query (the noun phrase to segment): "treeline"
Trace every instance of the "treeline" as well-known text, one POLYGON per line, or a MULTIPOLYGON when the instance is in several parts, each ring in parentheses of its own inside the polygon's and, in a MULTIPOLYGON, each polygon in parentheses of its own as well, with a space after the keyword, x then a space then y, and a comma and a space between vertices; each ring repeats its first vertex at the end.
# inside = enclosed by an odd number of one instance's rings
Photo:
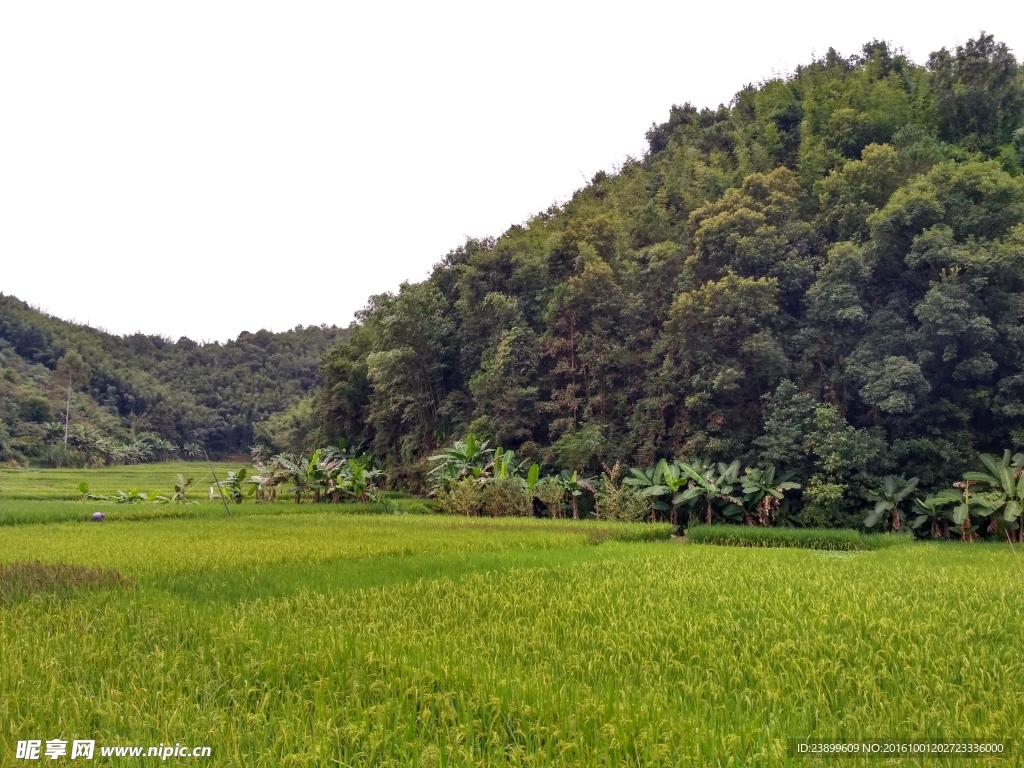
POLYGON ((309 446, 342 438, 371 447, 395 486, 425 490, 430 457, 468 431, 558 470, 593 477, 603 464, 647 467, 683 456, 775 468, 801 486, 792 492, 795 522, 807 525, 861 525, 865 495, 883 486, 883 477, 918 478, 921 491, 938 491, 976 466, 978 453, 1024 448, 1024 75, 1008 48, 984 34, 953 51, 939 50, 922 67, 877 40, 850 58, 832 52, 785 77, 742 89, 729 106, 712 110, 681 106, 648 132, 649 151, 612 174, 599 173, 565 205, 552 207, 495 239, 470 240, 443 258, 426 281, 370 298, 350 336, 327 353, 309 446))
POLYGON ((45 315, 12 296, 0 295, 0 461, 44 465, 86 466, 195 457, 206 451, 213 455, 247 454, 255 441, 284 449, 309 429, 322 354, 344 336, 345 331, 334 327, 301 327, 282 333, 242 333, 233 342, 200 344, 184 336, 176 341, 142 334, 121 337, 45 315))
MULTIPOLYGON (((604 467, 601 477, 581 477, 578 471, 542 474, 541 465, 520 460, 512 450, 494 447, 471 433, 428 460, 434 465, 426 475, 441 511, 472 516, 544 515, 564 518, 570 509, 574 520, 591 515, 600 519, 636 522, 662 520, 689 530, 694 525, 712 528, 719 524, 764 528, 793 528, 818 522, 799 512, 792 502, 802 484, 793 481, 794 470, 780 475, 773 465, 741 467, 740 461, 714 462, 704 457, 665 459, 650 467, 604 467)), ((966 472, 949 487, 928 495, 917 494, 918 477, 905 480, 889 474, 861 497, 846 500, 850 509, 862 507, 861 519, 845 522, 897 533, 908 530, 933 539, 1024 541, 1020 520, 1024 510, 1024 454, 1006 450, 1001 457, 985 453, 975 458, 979 471, 966 472)), ((755 545, 793 540, 789 536, 771 540, 756 535, 740 535, 755 545)), ((849 540, 845 533, 837 533, 840 540, 849 540)))

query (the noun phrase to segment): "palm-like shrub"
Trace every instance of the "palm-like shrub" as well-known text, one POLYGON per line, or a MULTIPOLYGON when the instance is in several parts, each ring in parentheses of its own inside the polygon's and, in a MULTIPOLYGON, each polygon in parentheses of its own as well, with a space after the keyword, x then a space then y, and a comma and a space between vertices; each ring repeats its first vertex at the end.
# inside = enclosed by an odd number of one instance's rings
POLYGON ((494 458, 495 450, 488 448, 488 441, 480 441, 474 433, 469 433, 465 439, 458 441, 451 447, 427 459, 436 464, 426 475, 435 491, 451 489, 453 485, 466 478, 483 478, 494 458))
POLYGON ((874 502, 874 506, 864 520, 864 525, 870 528, 889 517, 892 531, 896 532, 901 529, 904 519, 902 507, 908 496, 917 486, 919 479, 915 477, 905 482, 891 475, 885 477, 881 489, 867 492, 868 500, 874 502))
POLYGON ((722 462, 714 464, 699 459, 692 463, 679 462, 678 467, 689 480, 687 489, 683 492, 681 501, 696 501, 705 507, 705 524, 712 524, 714 506, 716 502, 722 504, 720 513, 727 521, 741 518, 743 510, 741 502, 734 494, 740 483, 739 478, 740 464, 738 460, 728 464, 722 462))
POLYGON ((747 511, 747 524, 756 523, 765 527, 774 525, 786 491, 800 489, 800 484, 789 480, 790 474, 776 478, 774 465, 769 465, 763 469, 747 467, 741 480, 744 504, 747 511))
POLYGON ((923 499, 915 497, 913 501, 916 516, 910 523, 911 529, 918 530, 928 523, 931 538, 949 538, 949 524, 955 520, 949 506, 958 501, 958 495, 950 491, 944 491, 938 494, 931 495, 923 499))
MULTIPOLYGON (((977 483, 982 487, 987 489, 981 504, 983 516, 991 517, 989 531, 998 531, 1001 527, 1007 531, 1020 530, 1019 520, 1024 509, 1024 454, 1019 453, 1011 456, 1011 452, 1007 449, 1001 458, 990 454, 981 454, 979 458, 988 472, 969 472, 964 474, 964 479, 969 482, 977 483)), ((1020 532, 1017 538, 1022 538, 1020 532)))

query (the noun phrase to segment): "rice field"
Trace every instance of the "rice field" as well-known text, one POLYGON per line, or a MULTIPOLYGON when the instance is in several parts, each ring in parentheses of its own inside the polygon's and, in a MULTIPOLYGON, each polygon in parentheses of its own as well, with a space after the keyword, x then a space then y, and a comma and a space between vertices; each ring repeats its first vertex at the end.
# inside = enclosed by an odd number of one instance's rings
MULTIPOLYGON (((169 496, 173 493, 174 482, 178 473, 195 481, 195 498, 208 498, 208 487, 213 481, 210 465, 201 461, 188 462, 177 461, 83 469, 69 468, 62 469, 0 468, 0 501, 18 499, 47 500, 74 500, 80 498, 79 483, 86 481, 92 493, 109 496, 120 490, 128 491, 134 489, 147 493, 158 491, 169 496)), ((245 467, 251 471, 251 466, 244 462, 227 463, 215 462, 212 466, 218 478, 223 480, 229 470, 236 470, 245 467)))
MULTIPOLYGON (((788 756, 789 738, 1018 740, 1024 724, 1023 578, 1009 549, 991 545, 913 544, 856 552, 717 547, 669 541, 667 525, 318 513, 9 526, 0 530, 0 576, 14 563, 73 564, 66 572, 107 574, 51 588, 26 575, 19 593, 0 594, 0 764, 8 765, 19 738, 89 738, 101 743, 210 745, 213 758, 197 762, 220 766, 597 766, 814 765, 827 763, 788 756)), ((1019 765, 1016 757, 971 759, 969 765, 1019 765)), ((854 758, 840 764, 907 764, 854 758)), ((962 761, 936 759, 909 764, 952 765, 962 761)), ((110 765, 145 762, 103 758, 110 765)))

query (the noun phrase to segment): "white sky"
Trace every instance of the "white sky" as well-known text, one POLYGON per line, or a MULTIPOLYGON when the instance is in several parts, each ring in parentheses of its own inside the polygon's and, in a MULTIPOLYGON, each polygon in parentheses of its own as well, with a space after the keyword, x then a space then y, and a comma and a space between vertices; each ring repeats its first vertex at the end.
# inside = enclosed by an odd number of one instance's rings
POLYGON ((670 105, 688 100, 701 107, 727 102, 740 87, 792 69, 833 47, 846 56, 874 37, 888 40, 922 64, 931 50, 964 42, 983 28, 1024 55, 1024 13, 1016 2, 929 3, 715 2, 467 2, 401 3, 286 1, 12 2, 0 6, 0 293, 13 294, 53 314, 115 331, 220 340, 263 327, 281 331, 299 324, 347 324, 368 296, 426 276, 432 265, 467 236, 493 235, 568 196, 596 172, 644 151, 646 128, 666 119, 670 105))

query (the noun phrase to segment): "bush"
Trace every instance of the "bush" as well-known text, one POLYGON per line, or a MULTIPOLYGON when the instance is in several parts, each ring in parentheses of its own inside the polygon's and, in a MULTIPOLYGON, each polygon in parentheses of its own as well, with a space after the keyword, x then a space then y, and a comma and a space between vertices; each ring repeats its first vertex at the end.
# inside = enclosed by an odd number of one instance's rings
POLYGON ((540 480, 534 488, 533 495, 543 503, 550 513, 551 517, 556 518, 562 516, 566 490, 557 477, 548 477, 540 480))
POLYGON ((490 480, 485 484, 483 492, 483 508, 485 513, 493 517, 508 516, 532 516, 532 497, 517 478, 495 478, 490 480))
POLYGON ((477 516, 483 513, 483 498, 484 488, 478 479, 464 479, 453 484, 450 490, 438 494, 437 503, 440 510, 444 513, 469 516, 477 516))
POLYGON ((781 547, 844 551, 871 550, 911 542, 913 537, 907 535, 879 534, 862 534, 855 530, 835 529, 821 529, 767 528, 748 526, 720 525, 692 525, 687 530, 687 536, 692 543, 748 547, 781 547))
POLYGON ((651 520, 653 507, 649 499, 642 496, 633 486, 622 484, 619 478, 619 465, 617 462, 611 470, 606 466, 600 489, 596 496, 595 514, 599 519, 635 522, 651 520))

